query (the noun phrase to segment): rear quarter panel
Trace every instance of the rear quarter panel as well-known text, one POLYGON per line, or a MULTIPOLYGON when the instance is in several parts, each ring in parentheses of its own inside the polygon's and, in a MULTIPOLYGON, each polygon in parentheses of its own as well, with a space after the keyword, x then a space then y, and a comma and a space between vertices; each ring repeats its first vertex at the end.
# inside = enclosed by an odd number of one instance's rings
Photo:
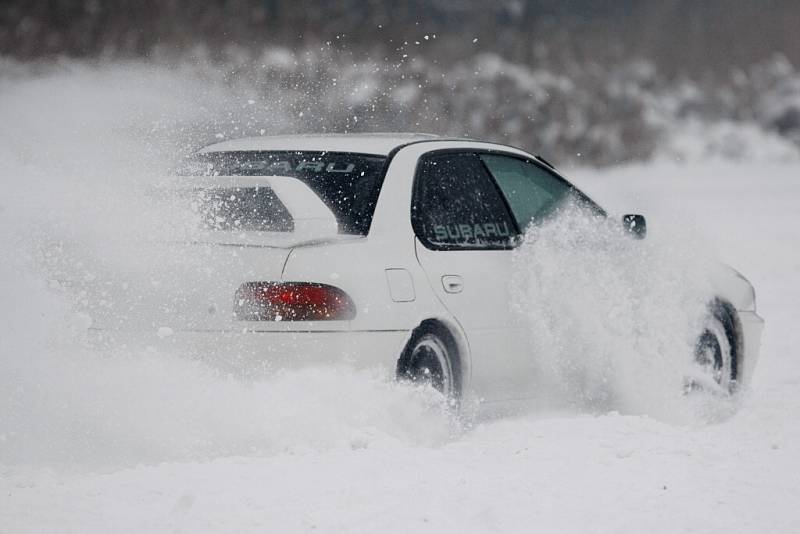
MULTIPOLYGON (((407 235, 404 241, 411 241, 410 247, 398 242, 397 248, 407 249, 411 252, 404 257, 388 250, 386 246, 366 238, 357 242, 295 248, 289 256, 282 277, 283 281, 308 281, 333 285, 345 291, 353 300, 356 306, 356 317, 347 324, 349 330, 411 330, 427 317, 441 314, 442 307, 431 291, 413 252, 413 238, 407 235), (396 302, 392 300, 386 273, 386 269, 403 269, 409 273, 414 287, 414 301, 396 302)), ((323 323, 317 322, 316 326, 321 327, 323 323)), ((331 324, 340 322, 330 320, 331 324)))

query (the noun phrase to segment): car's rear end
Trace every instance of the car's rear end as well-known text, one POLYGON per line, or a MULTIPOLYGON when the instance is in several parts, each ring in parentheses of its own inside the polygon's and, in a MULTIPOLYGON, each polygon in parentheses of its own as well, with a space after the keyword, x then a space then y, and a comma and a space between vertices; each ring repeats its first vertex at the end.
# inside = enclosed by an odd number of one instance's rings
MULTIPOLYGON (((383 273, 378 260, 369 250, 367 235, 384 174, 385 156, 317 151, 240 150, 200 153, 183 167, 181 175, 169 189, 160 192, 158 201, 171 213, 182 212, 185 228, 143 248, 142 255, 124 269, 115 266, 95 279, 79 284, 92 321, 91 336, 94 342, 108 348, 143 348, 199 358, 229 372, 244 374, 312 364, 349 362, 356 366, 372 365, 384 358, 389 367, 396 359, 407 332, 388 323, 381 329, 358 328, 357 317, 369 313, 372 300, 359 298, 366 293, 374 293, 377 277, 365 276, 365 272, 383 273)), ((381 286, 381 299, 388 292, 381 286)))

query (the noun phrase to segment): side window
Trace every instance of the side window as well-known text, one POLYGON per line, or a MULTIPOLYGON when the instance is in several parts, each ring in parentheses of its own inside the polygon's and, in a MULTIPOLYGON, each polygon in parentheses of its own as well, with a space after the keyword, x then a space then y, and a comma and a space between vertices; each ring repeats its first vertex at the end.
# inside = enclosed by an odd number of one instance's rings
POLYGON ((525 229, 532 222, 538 222, 545 218, 567 198, 577 194, 576 190, 567 182, 534 163, 518 158, 504 155, 492 154, 481 154, 480 157, 495 179, 507 200, 509 205, 520 228, 525 229))
POLYGON ((514 238, 519 232, 500 192, 478 156, 473 153, 446 153, 428 155, 421 158, 417 167, 412 205, 412 222, 416 235, 426 247, 437 249, 476 248, 485 249, 503 249, 512 247, 514 238))

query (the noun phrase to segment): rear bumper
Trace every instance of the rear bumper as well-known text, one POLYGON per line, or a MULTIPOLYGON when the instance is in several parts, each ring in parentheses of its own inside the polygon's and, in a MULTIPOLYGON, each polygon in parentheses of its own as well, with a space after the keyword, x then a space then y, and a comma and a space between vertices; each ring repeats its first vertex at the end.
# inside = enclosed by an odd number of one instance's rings
POLYGON ((750 384, 759 357, 762 333, 764 328, 764 320, 756 313, 752 311, 739 311, 738 314, 740 322, 742 338, 742 345, 743 349, 740 361, 740 373, 739 382, 746 386, 750 384))
POLYGON ((248 376, 271 374, 280 370, 325 365, 345 365, 355 368, 377 367, 382 368, 393 377, 398 359, 409 334, 405 331, 370 331, 298 332, 278 331, 268 332, 194 331, 160 332, 133 331, 89 330, 89 342, 92 347, 112 354, 144 351, 160 353, 201 361, 212 367, 231 374, 248 376))

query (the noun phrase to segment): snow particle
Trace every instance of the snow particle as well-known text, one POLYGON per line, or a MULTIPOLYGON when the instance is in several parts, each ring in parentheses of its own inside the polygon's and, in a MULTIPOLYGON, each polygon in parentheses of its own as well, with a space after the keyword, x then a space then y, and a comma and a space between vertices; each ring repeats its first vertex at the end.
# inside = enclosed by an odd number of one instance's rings
POLYGON ((163 326, 158 328, 157 332, 157 336, 161 339, 163 339, 172 336, 174 332, 173 329, 168 327, 163 326))

